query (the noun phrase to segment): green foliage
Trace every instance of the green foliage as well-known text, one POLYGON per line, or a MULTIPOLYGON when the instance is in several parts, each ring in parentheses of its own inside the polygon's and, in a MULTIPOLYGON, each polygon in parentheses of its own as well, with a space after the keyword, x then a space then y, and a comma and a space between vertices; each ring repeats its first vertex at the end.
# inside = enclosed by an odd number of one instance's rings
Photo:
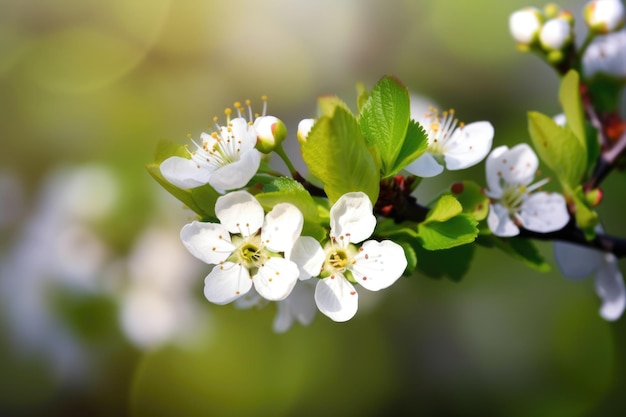
POLYGON ((560 127, 549 117, 537 112, 528 112, 529 132, 536 150, 541 160, 557 175, 566 196, 571 196, 573 191, 581 181, 586 171, 587 155, 585 142, 579 139, 569 127, 560 127))
POLYGON ((450 195, 444 194, 436 201, 434 206, 429 212, 424 222, 418 224, 418 236, 424 248, 428 250, 437 250, 446 249, 473 242, 478 234, 477 222, 472 215, 462 213, 463 208, 459 201, 450 195))
POLYGON ((427 137, 423 129, 417 123, 410 121, 410 101, 408 91, 396 78, 388 76, 381 79, 374 87, 361 109, 359 117, 360 127, 368 145, 377 149, 381 162, 381 176, 385 178, 396 174, 423 153, 427 146, 427 137))
POLYGON ((459 282, 468 271, 475 252, 475 245, 462 245, 448 249, 433 251, 428 251, 422 248, 416 248, 417 255, 420 260, 418 267, 420 271, 429 277, 439 279, 446 277, 455 282, 459 282))
POLYGON ((270 211, 276 204, 283 203, 290 203, 297 207, 302 213, 304 218, 304 225, 302 235, 311 236, 319 240, 323 239, 327 234, 325 228, 321 226, 320 217, 318 211, 318 206, 309 193, 302 185, 294 180, 287 178, 279 178, 264 186, 264 192, 260 193, 255 196, 267 212, 270 211))
POLYGON ((489 233, 479 235, 476 243, 488 248, 497 248, 502 250, 509 255, 516 259, 521 261, 532 268, 542 272, 549 272, 550 266, 541 255, 536 247, 531 240, 524 238, 517 237, 511 238, 502 238, 489 233))
POLYGON ((489 199, 483 192, 481 186, 472 181, 461 181, 453 184, 450 191, 462 206, 463 212, 471 215, 478 221, 484 220, 487 216, 489 211, 489 199))
POLYGON ((576 207, 575 216, 577 225, 583 230, 587 239, 590 240, 595 237, 595 227, 599 221, 597 213, 592 208, 589 201, 585 196, 583 191, 582 186, 578 186, 573 193, 573 199, 576 207))
POLYGON ((313 175, 323 182, 324 190, 332 202, 337 201, 343 194, 354 191, 361 191, 368 195, 373 204, 377 201, 379 190, 379 168, 367 147, 356 120, 353 115, 340 105, 336 105, 331 116, 323 116, 318 119, 309 134, 307 141, 302 144, 302 155, 313 175))
POLYGON ((183 203, 190 209, 199 215, 202 220, 216 220, 214 209, 215 203, 220 194, 215 191, 209 184, 192 189, 186 190, 181 189, 168 182, 162 175, 159 168, 160 164, 166 159, 171 156, 178 156, 187 157, 188 153, 185 147, 170 141, 163 140, 158 143, 155 153, 154 162, 146 165, 147 170, 152 177, 164 188, 183 203))
POLYGON ((352 113, 348 105, 342 100, 338 97, 333 95, 325 95, 318 98, 317 103, 320 116, 333 117, 336 108, 339 107, 346 111, 348 113, 352 113))
POLYGON ((586 140, 584 115, 580 93, 579 80, 579 74, 574 70, 570 70, 562 79, 559 91, 559 99, 567 120, 567 124, 581 144, 586 149, 586 140))

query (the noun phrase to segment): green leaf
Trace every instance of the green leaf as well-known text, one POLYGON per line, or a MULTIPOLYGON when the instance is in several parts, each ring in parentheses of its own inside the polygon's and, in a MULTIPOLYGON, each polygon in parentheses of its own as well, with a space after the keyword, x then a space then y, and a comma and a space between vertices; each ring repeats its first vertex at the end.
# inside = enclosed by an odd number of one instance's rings
POLYGON ((420 124, 412 120, 410 120, 402 147, 397 157, 392 166, 386 174, 385 177, 396 175, 400 171, 414 161, 426 151, 428 147, 428 137, 426 132, 420 124))
POLYGON ((373 145, 379 150, 382 162, 382 176, 385 177, 391 174, 406 137, 410 116, 410 102, 408 89, 395 78, 387 75, 375 85, 361 111, 359 122, 362 132, 368 145, 373 145))
POLYGON ((337 107, 344 109, 348 113, 352 114, 352 112, 346 103, 338 97, 333 95, 325 95, 319 97, 317 101, 320 116, 332 117, 337 107))
POLYGON ((587 156, 586 148, 576 136, 569 127, 559 127, 550 117, 537 112, 528 112, 529 130, 536 151, 541 159, 557 176, 566 194, 570 195, 581 181, 586 170, 587 156))
POLYGON ((264 192, 260 193, 255 196, 267 212, 270 211, 276 204, 283 203, 290 203, 297 207, 302 213, 304 218, 304 225, 302 235, 311 236, 319 240, 327 236, 327 232, 321 225, 318 206, 309 193, 300 183, 288 178, 278 178, 264 187, 264 192))
POLYGON ((579 81, 579 74, 574 70, 570 70, 562 79, 559 91, 559 99, 567 120, 567 124, 578 139, 581 145, 586 148, 585 122, 582 103, 580 94, 579 81))
POLYGON ((455 282, 459 282, 468 271, 475 252, 475 245, 461 245, 453 248, 435 251, 428 251, 422 248, 416 248, 417 255, 420 260, 418 267, 419 270, 429 277, 438 279, 446 277, 455 282))
POLYGON ((426 221, 418 225, 418 234, 424 248, 428 250, 437 250, 446 249, 470 243, 474 241, 478 234, 477 222, 472 216, 463 213, 444 221, 426 221))
POLYGON ((483 192, 482 187, 472 181, 462 181, 454 183, 451 187, 451 192, 462 206, 463 212, 472 215, 476 220, 481 221, 487 217, 489 210, 489 199, 483 192))
POLYGON ((550 266, 541 255, 533 242, 529 239, 516 237, 512 238, 501 238, 491 234, 479 236, 476 242, 483 246, 492 248, 493 247, 499 248, 512 257, 523 262, 527 265, 534 269, 542 272, 546 272, 550 270, 550 266))
POLYGON ((325 191, 331 201, 336 201, 345 193, 356 191, 361 191, 368 195, 373 204, 377 201, 379 190, 379 170, 373 158, 368 149, 354 116, 340 106, 336 106, 332 117, 324 116, 317 121, 309 134, 307 141, 302 144, 302 156, 312 174, 323 182, 325 191))
POLYGON ((436 200, 435 205, 431 209, 427 215, 425 221, 427 222, 434 221, 443 222, 448 220, 462 212, 463 208, 461 204, 457 199, 450 195, 444 194, 436 200))
POLYGON ((360 113, 370 94, 363 83, 359 82, 356 86, 357 94, 357 109, 359 113, 360 113))
POLYGON ((162 187, 196 213, 204 220, 215 219, 214 206, 216 200, 219 195, 210 185, 207 185, 193 189, 181 189, 168 182, 161 174, 159 166, 163 161, 171 156, 180 156, 185 157, 189 155, 185 147, 170 141, 161 140, 158 144, 155 153, 155 158, 154 162, 146 165, 147 171, 162 187))

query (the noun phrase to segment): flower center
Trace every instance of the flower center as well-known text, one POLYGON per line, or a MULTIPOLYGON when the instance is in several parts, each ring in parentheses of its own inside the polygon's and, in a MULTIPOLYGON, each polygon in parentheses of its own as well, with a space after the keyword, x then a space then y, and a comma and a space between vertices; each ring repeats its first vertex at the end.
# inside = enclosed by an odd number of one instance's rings
POLYGON ((346 267, 349 262, 349 258, 347 253, 342 249, 333 249, 327 252, 327 257, 326 262, 328 266, 332 269, 336 271, 341 272, 345 271, 346 267))
POLYGON ((522 185, 520 186, 513 186, 505 189, 499 202, 507 209, 507 211, 511 214, 517 213, 527 193, 527 187, 522 185))
POLYGON ((459 123, 458 119, 454 117, 455 111, 451 109, 447 111, 441 112, 436 108, 430 105, 429 110, 425 115, 424 126, 427 132, 429 145, 428 144, 428 149, 431 154, 442 154, 446 152, 446 144, 458 126, 461 130, 465 124, 459 123))
POLYGON ((261 267, 268 258, 260 237, 259 235, 254 235, 242 240, 233 254, 233 262, 242 264, 248 269, 261 267))

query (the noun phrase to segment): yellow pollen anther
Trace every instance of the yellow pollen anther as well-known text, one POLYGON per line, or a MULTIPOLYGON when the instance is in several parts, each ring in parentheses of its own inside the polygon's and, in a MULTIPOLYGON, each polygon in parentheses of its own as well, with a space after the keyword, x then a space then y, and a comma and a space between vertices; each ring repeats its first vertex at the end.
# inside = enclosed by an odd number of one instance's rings
POLYGON ((217 139, 218 137, 218 136, 217 132, 212 132, 211 134, 212 138, 217 139))
POLYGON ((267 101, 268 97, 265 95, 264 94, 261 98, 262 101, 267 101))
POLYGON ((224 111, 224 114, 228 116, 230 116, 232 113, 232 109, 228 108, 227 107, 224 111))
POLYGON ((251 100, 247 99, 245 101, 246 106, 250 106, 251 104, 251 100))
POLYGON ((191 139, 190 138, 192 137, 191 133, 187 133, 186 137, 187 135, 187 138, 191 139))
POLYGON ((217 122, 219 120, 218 116, 214 116, 213 119, 214 122, 217 122))
POLYGON ((243 106, 241 104, 239 101, 235 101, 233 105, 235 109, 238 109, 243 106))

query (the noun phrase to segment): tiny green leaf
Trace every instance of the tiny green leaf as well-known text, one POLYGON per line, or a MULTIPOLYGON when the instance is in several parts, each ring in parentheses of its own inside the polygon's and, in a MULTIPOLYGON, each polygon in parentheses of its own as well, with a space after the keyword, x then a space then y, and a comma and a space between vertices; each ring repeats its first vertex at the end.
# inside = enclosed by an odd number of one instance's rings
POLYGON ((345 193, 355 191, 361 191, 368 195, 373 204, 377 201, 379 190, 379 169, 367 147, 356 120, 352 114, 340 106, 336 106, 332 117, 324 116, 317 121, 309 134, 307 141, 302 144, 302 156, 313 175, 323 182, 325 191, 331 201, 336 201, 345 193))
POLYGON ((567 124, 578 139, 582 146, 586 148, 586 141, 584 116, 579 86, 579 76, 577 72, 572 69, 562 79, 559 91, 559 99, 567 120, 567 124))
POLYGON ((528 112, 529 130, 536 151, 541 159, 557 176, 566 194, 570 194, 581 181, 586 170, 587 156, 586 148, 568 126, 560 127, 549 117, 537 112, 528 112))
POLYGON ((434 221, 443 222, 448 220, 462 212, 463 208, 460 202, 455 198, 455 197, 445 194, 439 197, 427 215, 426 222, 434 221))
POLYGON ((352 112, 346 103, 338 97, 333 95, 324 95, 319 97, 317 101, 319 110, 320 116, 332 117, 337 107, 344 109, 348 113, 352 114, 352 112))
POLYGON ((402 147, 396 159, 389 170, 385 175, 385 177, 389 177, 395 175, 408 165, 414 161, 426 151, 428 147, 428 137, 426 132, 420 124, 412 120, 410 120, 402 147))
POLYGON ((462 206, 463 212, 472 215, 476 220, 481 221, 487 217, 489 210, 489 199, 483 192, 482 187, 472 181, 462 181, 452 184, 450 189, 452 193, 462 206))
POLYGON ((388 176, 393 169, 406 137, 410 116, 410 103, 408 89, 395 78, 388 75, 379 81, 374 87, 362 108, 359 121, 360 127, 368 145, 377 146, 381 156, 383 177, 388 176))

